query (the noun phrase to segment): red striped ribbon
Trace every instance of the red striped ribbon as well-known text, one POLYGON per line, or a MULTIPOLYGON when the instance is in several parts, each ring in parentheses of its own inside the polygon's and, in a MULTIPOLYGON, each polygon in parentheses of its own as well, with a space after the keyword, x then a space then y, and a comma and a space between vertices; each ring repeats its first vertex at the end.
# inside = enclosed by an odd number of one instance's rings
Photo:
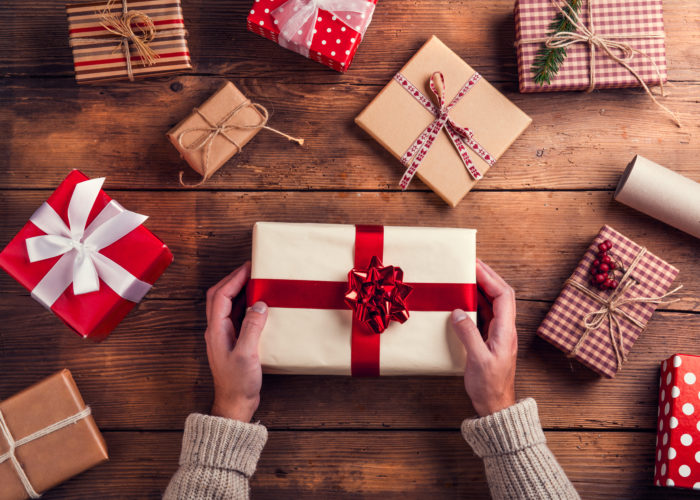
MULTIPOLYGON (((347 282, 266 279, 251 279, 247 287, 247 302, 249 306, 258 301, 264 301, 269 307, 278 308, 341 309, 350 309, 344 299, 348 286, 347 282)), ((468 311, 476 311, 476 285, 461 283, 406 283, 414 289, 407 300, 409 311, 451 311, 458 308, 468 311)), ((353 314, 351 334, 351 375, 356 376, 378 376, 380 363, 380 336, 363 323, 355 319, 353 314)), ((384 237, 384 226, 368 226, 356 225, 354 268, 367 268, 373 255, 383 259, 384 237)))

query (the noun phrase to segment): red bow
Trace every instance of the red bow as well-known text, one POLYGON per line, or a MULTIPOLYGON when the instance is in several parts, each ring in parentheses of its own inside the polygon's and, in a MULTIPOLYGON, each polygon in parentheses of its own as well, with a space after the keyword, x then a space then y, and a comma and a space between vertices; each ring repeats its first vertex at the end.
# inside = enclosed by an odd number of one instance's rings
POLYGON ((404 323, 409 317, 409 313, 406 303, 406 299, 412 291, 412 287, 403 283, 403 272, 400 267, 388 266, 383 266, 381 261, 377 256, 373 256, 366 270, 352 269, 348 275, 348 290, 345 295, 345 302, 353 309, 356 319, 364 323, 379 335, 384 331, 392 320, 404 323))

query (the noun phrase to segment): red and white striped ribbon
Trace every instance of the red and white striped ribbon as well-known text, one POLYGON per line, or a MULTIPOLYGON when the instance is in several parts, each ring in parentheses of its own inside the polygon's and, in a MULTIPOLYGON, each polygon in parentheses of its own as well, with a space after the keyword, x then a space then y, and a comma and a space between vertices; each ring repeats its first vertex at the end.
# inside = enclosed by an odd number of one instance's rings
POLYGON ((407 169, 400 182, 400 186, 404 191, 408 186, 440 131, 444 128, 458 152, 467 170, 475 180, 480 179, 483 175, 472 161, 468 153, 469 147, 491 167, 496 161, 473 137, 473 133, 469 128, 460 126, 453 121, 449 115, 450 111, 473 86, 481 79, 481 75, 476 73, 467 81, 449 104, 445 104, 444 78, 441 72, 433 73, 430 82, 430 88, 438 100, 439 108, 413 85, 405 76, 399 72, 393 77, 403 88, 437 118, 424 130, 402 156, 400 160, 407 169), (438 76, 442 84, 440 88, 436 87, 435 80, 438 76))

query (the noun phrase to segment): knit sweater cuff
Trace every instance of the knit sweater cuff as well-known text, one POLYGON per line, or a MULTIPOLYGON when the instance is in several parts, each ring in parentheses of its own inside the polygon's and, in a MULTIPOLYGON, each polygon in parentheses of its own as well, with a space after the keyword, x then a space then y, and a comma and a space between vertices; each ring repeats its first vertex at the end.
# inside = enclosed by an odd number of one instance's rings
POLYGON ((185 426, 182 448, 179 465, 196 465, 237 471, 248 477, 254 473, 259 457, 267 439, 267 431, 264 426, 257 424, 252 424, 226 418, 203 415, 194 413, 188 416, 185 426))
POLYGON ((483 458, 515 453, 529 447, 544 444, 546 440, 538 416, 537 405, 534 399, 529 398, 519 402, 512 406, 488 416, 481 418, 464 420, 462 424, 462 435, 479 457, 483 458))

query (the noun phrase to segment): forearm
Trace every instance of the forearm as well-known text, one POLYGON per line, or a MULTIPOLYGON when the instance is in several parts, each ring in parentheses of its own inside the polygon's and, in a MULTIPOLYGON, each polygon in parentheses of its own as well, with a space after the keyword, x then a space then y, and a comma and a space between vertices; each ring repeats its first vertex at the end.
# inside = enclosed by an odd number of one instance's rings
POLYGON ((580 499, 578 494, 546 444, 546 440, 538 416, 536 402, 532 399, 526 399, 506 409, 482 418, 465 420, 462 425, 462 433, 465 439, 472 447, 475 453, 484 460, 487 479, 494 500, 509 499, 544 499, 559 500, 580 499))
POLYGON ((267 440, 267 430, 263 425, 249 424, 229 419, 198 414, 191 414, 186 421, 178 472, 173 476, 164 496, 164 500, 202 500, 223 498, 236 500, 249 498, 248 480, 254 472, 261 452, 267 440))

